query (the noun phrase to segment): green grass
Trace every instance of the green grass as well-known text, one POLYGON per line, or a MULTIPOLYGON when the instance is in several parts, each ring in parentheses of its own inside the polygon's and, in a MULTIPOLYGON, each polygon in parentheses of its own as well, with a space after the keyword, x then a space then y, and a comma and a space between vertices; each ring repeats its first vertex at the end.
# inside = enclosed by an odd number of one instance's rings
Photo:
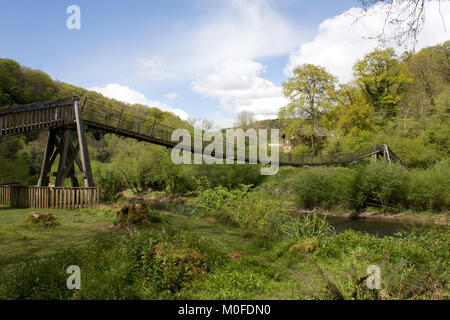
POLYGON ((33 210, 20 210, 0 209, 0 265, 11 272, 0 271, 0 297, 11 297, 53 299, 303 299, 374 299, 378 298, 391 299, 403 298, 412 299, 449 299, 448 274, 450 261, 448 250, 441 250, 450 246, 450 234, 448 230, 433 230, 395 237, 376 238, 367 234, 350 231, 321 239, 319 247, 313 252, 306 255, 290 254, 289 249, 296 242, 278 239, 264 239, 253 231, 240 228, 211 218, 194 218, 178 215, 164 215, 162 223, 156 223, 133 230, 105 231, 104 227, 110 225, 114 215, 112 211, 104 208, 73 211, 53 210, 61 225, 51 228, 25 225, 25 215, 33 210), (169 243, 175 247, 175 257, 184 249, 186 253, 185 270, 194 270, 188 257, 194 257, 191 250, 196 250, 206 259, 204 272, 198 277, 177 268, 171 257, 156 261, 153 252, 156 243, 169 243), (82 289, 78 292, 71 292, 65 289, 65 266, 79 263, 82 270, 82 289), (367 267, 373 264, 379 265, 382 270, 382 290, 376 293, 365 288, 364 279, 367 267), (232 259, 228 255, 238 253, 238 258, 232 259))
POLYGON ((114 214, 110 210, 103 208, 97 208, 77 210, 35 209, 11 209, 0 206, 0 269, 9 269, 13 267, 12 265, 31 255, 45 255, 54 252, 57 248, 79 245, 88 241, 103 231, 102 229, 112 224, 114 214), (54 213, 60 225, 53 227, 47 227, 39 225, 30 225, 25 222, 26 215, 32 212, 50 212, 54 213))

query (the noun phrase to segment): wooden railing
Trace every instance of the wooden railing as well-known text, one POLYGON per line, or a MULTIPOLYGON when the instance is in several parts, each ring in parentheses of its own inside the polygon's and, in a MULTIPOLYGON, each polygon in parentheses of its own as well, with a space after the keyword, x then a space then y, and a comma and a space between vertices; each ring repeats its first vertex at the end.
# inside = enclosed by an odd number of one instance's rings
POLYGON ((15 208, 22 208, 26 207, 35 208, 75 209, 92 207, 101 203, 100 202, 101 190, 97 187, 90 188, 82 187, 78 188, 62 187, 42 187, 4 186, 0 186, 0 205, 9 206, 15 208))
POLYGON ((70 98, 68 99, 64 99, 41 103, 35 103, 21 106, 3 107, 0 108, 0 136, 7 136, 46 129, 62 127, 74 123, 74 115, 73 102, 75 98, 70 98))

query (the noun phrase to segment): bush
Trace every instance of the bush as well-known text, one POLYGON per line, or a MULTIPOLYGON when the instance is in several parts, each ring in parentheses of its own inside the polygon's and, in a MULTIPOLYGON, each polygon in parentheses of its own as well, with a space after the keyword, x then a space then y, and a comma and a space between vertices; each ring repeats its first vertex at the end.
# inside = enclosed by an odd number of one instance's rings
POLYGON ((330 208, 339 204, 352 205, 352 202, 348 203, 348 198, 353 198, 354 196, 355 173, 351 169, 345 168, 331 168, 315 167, 311 168, 301 169, 295 178, 297 183, 295 188, 296 200, 299 207, 310 209, 317 207, 330 208))
POLYGON ((114 225, 128 226, 152 223, 161 223, 162 219, 159 213, 151 212, 145 204, 127 204, 122 206, 120 210, 116 214, 116 218, 114 222, 114 225))
POLYGON ((204 164, 200 165, 196 165, 191 168, 194 178, 198 179, 203 177, 207 180, 207 184, 212 187, 216 187, 221 186, 230 189, 238 188, 240 184, 251 185, 257 185, 263 181, 264 177, 261 175, 260 170, 261 166, 252 164, 241 164, 227 165, 225 170, 224 165, 216 164, 211 165, 204 164))
POLYGON ((93 162, 93 171, 96 183, 101 187, 102 192, 101 193, 102 200, 108 203, 114 202, 120 198, 119 192, 125 189, 125 186, 119 173, 116 171, 108 169, 101 169, 100 163, 93 162))
POLYGON ((283 229, 285 236, 296 241, 299 241, 308 238, 324 238, 334 233, 334 228, 328 222, 325 217, 321 217, 315 214, 307 214, 302 217, 298 216, 288 222, 284 223, 283 229))
POLYGON ((423 170, 415 169, 408 172, 408 189, 407 198, 409 207, 416 210, 432 210, 441 211, 450 209, 450 159, 444 159, 429 169, 423 170))
POLYGON ((192 214, 198 216, 206 217, 211 216, 234 223, 243 229, 257 230, 262 237, 271 237, 281 233, 281 226, 287 218, 287 211, 285 206, 280 200, 270 198, 259 192, 249 192, 251 186, 241 185, 239 189, 229 190, 223 187, 218 187, 197 192, 197 197, 188 203, 193 207, 192 214))
POLYGON ((59 225, 59 223, 53 213, 49 212, 44 212, 46 213, 32 213, 28 214, 25 218, 26 222, 30 224, 42 224, 47 227, 52 227, 58 225, 59 225))
POLYGON ((357 199, 361 202, 358 204, 363 205, 369 203, 384 205, 400 205, 405 203, 407 188, 407 173, 405 168, 401 165, 397 163, 392 163, 390 164, 384 161, 376 161, 364 166, 358 166, 356 183, 357 193, 357 199))

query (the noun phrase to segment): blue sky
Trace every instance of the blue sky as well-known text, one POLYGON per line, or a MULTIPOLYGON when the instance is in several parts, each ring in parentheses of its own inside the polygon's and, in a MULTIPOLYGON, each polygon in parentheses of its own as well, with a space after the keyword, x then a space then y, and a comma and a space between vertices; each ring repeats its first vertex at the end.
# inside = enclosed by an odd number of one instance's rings
MULTIPOLYGON (((252 111, 259 119, 275 117, 279 107, 286 103, 281 93, 281 83, 287 79, 293 66, 303 63, 321 64, 344 81, 351 80, 351 65, 366 52, 377 46, 374 40, 364 40, 363 36, 374 35, 382 20, 379 10, 362 22, 355 23, 359 2, 355 0, 321 0, 317 1, 295 0, 231 0, 227 1, 211 0, 143 1, 65 0, 0 0, 0 57, 13 59, 28 67, 45 71, 53 78, 89 89, 94 89, 108 96, 132 103, 140 102, 174 112, 185 118, 207 118, 214 121, 217 127, 230 126, 237 112, 244 110, 252 111), (81 30, 69 30, 66 26, 66 7, 75 4, 81 8, 81 30)), ((449 39, 442 27, 436 34, 436 19, 430 19, 418 47, 430 45, 449 39)), ((443 16, 449 21, 450 6, 447 0, 443 7, 449 8, 443 16)))

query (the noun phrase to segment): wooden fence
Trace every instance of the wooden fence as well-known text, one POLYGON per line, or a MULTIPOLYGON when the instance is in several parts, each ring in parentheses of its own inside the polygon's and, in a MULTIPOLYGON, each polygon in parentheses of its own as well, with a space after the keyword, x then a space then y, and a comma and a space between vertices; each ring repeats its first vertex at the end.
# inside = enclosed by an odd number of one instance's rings
POLYGON ((0 186, 0 205, 9 206, 15 208, 22 208, 26 207, 37 208, 75 209, 92 207, 100 203, 101 190, 97 187, 90 188, 82 187, 76 188, 72 187, 38 187, 8 186, 0 186))
POLYGON ((9 186, 0 186, 0 205, 6 206, 10 206, 10 191, 11 187, 9 186))

